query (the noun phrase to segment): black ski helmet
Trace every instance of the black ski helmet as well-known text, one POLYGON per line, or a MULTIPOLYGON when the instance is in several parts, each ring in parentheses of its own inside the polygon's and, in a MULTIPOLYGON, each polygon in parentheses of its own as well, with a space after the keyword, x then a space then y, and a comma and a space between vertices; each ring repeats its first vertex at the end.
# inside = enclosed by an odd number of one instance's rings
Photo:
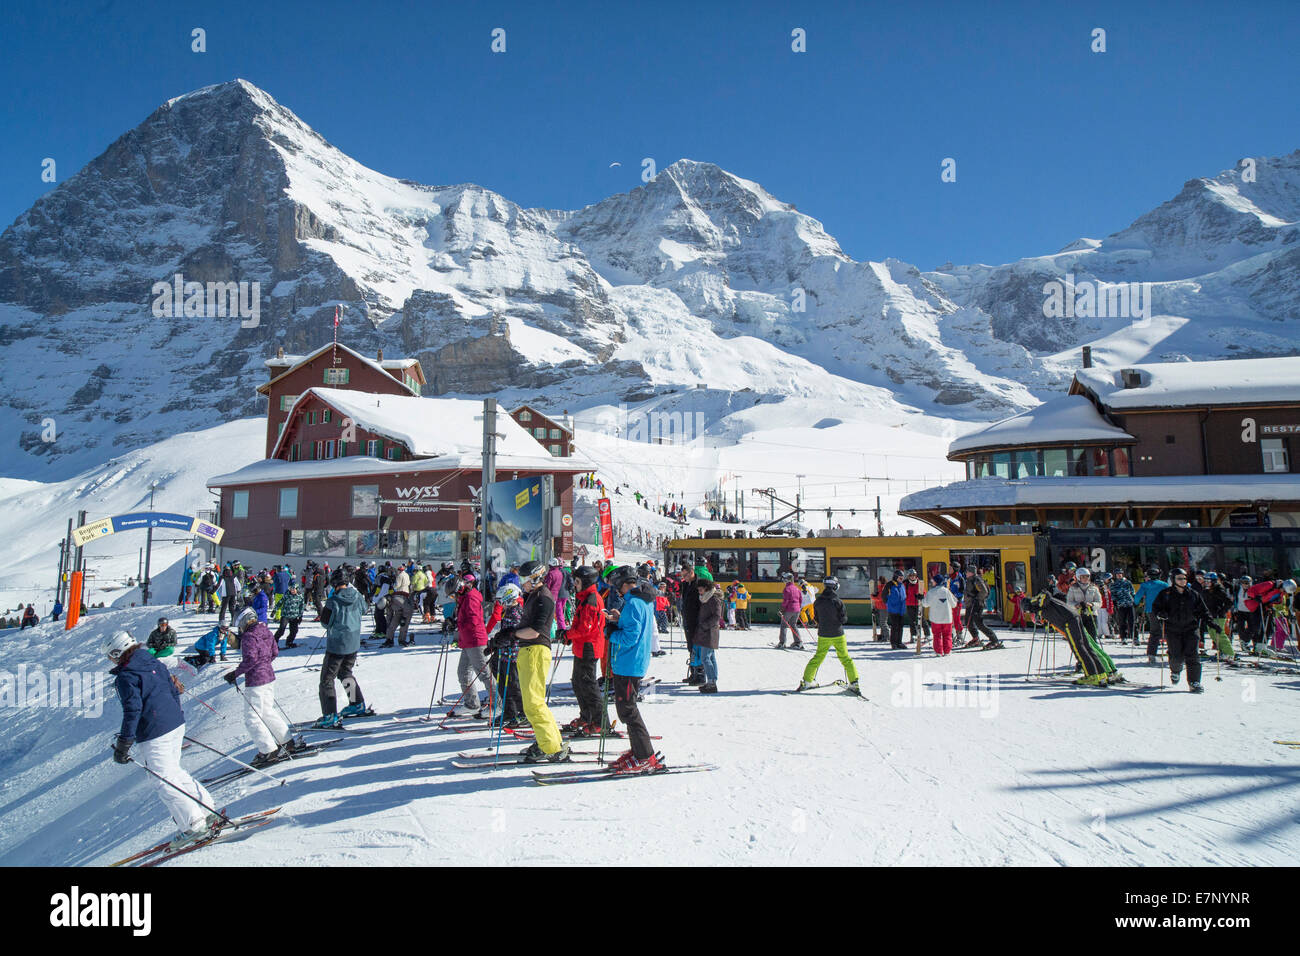
POLYGON ((330 583, 331 587, 337 588, 347 583, 348 577, 342 568, 337 568, 330 574, 330 583))
POLYGON ((546 567, 542 562, 534 560, 529 560, 520 566, 518 574, 522 583, 533 581, 539 582, 545 575, 547 571, 546 567))
POLYGON ((832 592, 837 590, 839 586, 838 579, 834 576, 830 576, 823 579, 823 585, 826 590, 832 592))
POLYGON ((606 580, 610 588, 617 591, 626 583, 635 583, 637 579, 635 570, 627 566, 619 566, 612 571, 608 576, 606 580))
POLYGON ((584 589, 595 585, 599 579, 599 574, 594 567, 587 565, 583 565, 576 570, 575 577, 584 589))

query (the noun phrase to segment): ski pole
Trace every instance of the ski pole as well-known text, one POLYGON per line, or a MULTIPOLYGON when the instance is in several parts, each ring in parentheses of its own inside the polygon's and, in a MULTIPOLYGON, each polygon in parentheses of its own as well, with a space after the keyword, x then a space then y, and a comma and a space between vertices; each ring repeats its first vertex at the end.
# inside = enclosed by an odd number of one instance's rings
POLYGON ((605 751, 606 741, 611 734, 612 727, 609 715, 609 692, 612 685, 613 676, 610 661, 611 652, 607 641, 605 660, 605 674, 606 678, 602 686, 602 718, 601 737, 598 747, 598 765, 603 766, 605 761, 605 751))
POLYGON ((443 641, 442 647, 431 688, 431 696, 429 706, 426 715, 426 719, 431 719, 431 715, 438 686, 439 679, 445 659, 446 655, 447 642, 443 641))
POLYGON ((146 765, 128 756, 126 760, 139 766, 160 781, 194 802, 209 813, 215 815, 229 825, 230 818, 220 811, 205 804, 200 800, 188 793, 183 789, 165 778, 146 765))
MULTIPOLYGON (((195 700, 200 703, 223 720, 227 720, 226 716, 217 710, 201 698, 197 697, 194 697, 195 700)), ((191 691, 187 688, 186 693, 191 693, 191 691)))
POLYGON ((313 647, 308 659, 304 665, 304 669, 308 668, 321 643, 325 638, 325 633, 323 632, 318 637, 317 641, 313 647))
POLYGON ((249 770, 275 781, 280 785, 284 785, 287 782, 262 770, 221 751, 216 748, 198 741, 191 737, 185 735, 184 739, 188 741, 235 763, 249 770))
POLYGON ((273 702, 292 732, 293 726, 293 722, 287 713, 274 697, 273 702))
POLYGON ((455 708, 465 701, 469 693, 474 687, 476 682, 488 666, 487 661, 479 671, 471 680, 468 687, 464 688, 460 697, 444 717, 438 726, 438 729, 444 729, 447 720, 455 710, 455 708))
MULTIPOLYGON (((279 747, 284 746, 278 740, 275 733, 264 718, 253 704, 249 698, 245 695, 236 682, 231 682, 231 686, 238 692, 248 708, 251 709, 279 747)), ((292 755, 286 752, 286 756, 291 760, 293 759, 292 755)))
POLYGON ((505 704, 504 695, 509 693, 510 658, 507 653, 504 672, 505 676, 505 690, 501 691, 499 685, 494 685, 492 690, 495 697, 499 693, 501 699, 499 722, 496 728, 496 738, 494 758, 494 766, 498 762, 504 725, 504 710, 505 704))

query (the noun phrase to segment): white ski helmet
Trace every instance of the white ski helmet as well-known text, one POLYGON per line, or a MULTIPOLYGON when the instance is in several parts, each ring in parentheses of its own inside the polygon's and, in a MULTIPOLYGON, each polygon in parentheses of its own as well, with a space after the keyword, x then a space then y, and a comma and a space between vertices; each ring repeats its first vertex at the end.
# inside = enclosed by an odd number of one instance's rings
POLYGON ((251 608, 245 608, 237 617, 234 622, 234 628, 237 634, 241 634, 258 622, 257 613, 251 608))
POLYGON ((127 631, 119 631, 108 637, 101 646, 102 653, 112 661, 116 662, 126 650, 138 643, 127 631))
POLYGON ((503 605, 507 605, 515 603, 522 597, 522 592, 519 586, 513 583, 508 583, 499 587, 495 595, 495 600, 503 605))

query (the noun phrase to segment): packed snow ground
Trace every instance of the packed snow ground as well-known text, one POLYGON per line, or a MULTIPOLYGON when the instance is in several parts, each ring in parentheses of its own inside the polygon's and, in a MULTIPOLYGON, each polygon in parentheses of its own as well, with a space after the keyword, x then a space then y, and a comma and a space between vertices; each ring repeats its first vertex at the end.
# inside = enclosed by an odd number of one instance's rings
MULTIPOLYGON (((356 672, 368 700, 382 715, 352 725, 370 730, 296 764, 274 768, 284 787, 253 776, 217 789, 216 798, 234 814, 284 805, 275 823, 241 839, 209 847, 168 865, 584 864, 666 864, 1277 865, 1294 863, 1300 843, 1300 773, 1295 752, 1271 741, 1300 738, 1300 677, 1207 672, 1204 696, 1180 690, 1087 690, 1025 678, 1031 643, 1022 632, 1003 632, 1007 651, 958 653, 943 661, 871 642, 868 628, 848 632, 868 702, 823 689, 790 696, 809 655, 774 649, 775 628, 723 632, 718 695, 709 697, 670 682, 653 693, 641 708, 669 763, 715 762, 716 772, 550 788, 535 786, 527 767, 460 771, 448 763, 459 752, 486 748, 487 734, 437 731, 428 723, 390 719, 425 714, 441 650, 426 626, 419 626, 414 650, 363 651, 356 672), (991 691, 966 695, 963 677, 979 674, 991 691)), ((121 711, 110 695, 98 718, 41 706, 9 711, 0 766, 0 863, 8 865, 99 865, 158 842, 173 829, 144 772, 112 763, 109 748, 121 711)), ((97 647, 106 632, 123 625, 142 638, 161 609, 139 608, 97 614, 70 634, 46 624, 8 639, 3 670, 14 675, 20 666, 104 673, 97 647)), ((233 663, 208 666, 183 696, 192 736, 250 757, 239 697, 220 678, 233 663)), ((305 668, 320 626, 306 624, 301 645, 278 660, 278 698, 295 721, 315 718, 317 673, 305 668)), ((1131 680, 1157 684, 1160 672, 1128 648, 1107 646, 1131 680)), ((567 658, 559 667, 552 710, 561 722, 574 717, 567 658)), ((652 661, 651 673, 676 682, 686 669, 678 631, 675 651, 652 661)), ((232 765, 190 748, 182 762, 199 777, 225 771, 232 765)), ((184 648, 212 623, 212 615, 175 620, 184 648)), ((822 666, 821 680, 842 676, 833 653, 822 666)), ((507 738, 504 751, 525 746, 507 738)))

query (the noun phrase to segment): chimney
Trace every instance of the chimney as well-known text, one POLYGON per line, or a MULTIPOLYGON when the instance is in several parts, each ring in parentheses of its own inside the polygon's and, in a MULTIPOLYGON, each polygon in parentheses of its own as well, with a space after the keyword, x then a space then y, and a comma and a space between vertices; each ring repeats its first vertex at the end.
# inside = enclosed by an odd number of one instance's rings
POLYGON ((1091 346, 1085 345, 1082 349, 1082 366, 1084 369, 1088 369, 1092 367, 1092 363, 1091 346))
POLYGON ((377 352, 377 360, 382 363, 383 360, 383 351, 380 347, 377 352))
POLYGON ((1133 389, 1142 387, 1142 381, 1140 371, 1136 369, 1124 369, 1120 371, 1122 387, 1125 389, 1133 389))

